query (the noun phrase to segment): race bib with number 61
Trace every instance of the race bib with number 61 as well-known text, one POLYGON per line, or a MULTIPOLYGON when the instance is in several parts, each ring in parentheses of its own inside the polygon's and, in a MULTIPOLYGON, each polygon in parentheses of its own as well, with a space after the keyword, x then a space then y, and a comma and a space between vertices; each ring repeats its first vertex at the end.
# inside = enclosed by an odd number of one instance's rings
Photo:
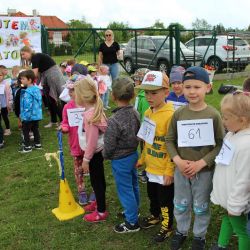
POLYGON ((215 144, 213 122, 213 120, 211 119, 199 119, 195 120, 187 120, 177 121, 178 143, 178 147, 197 147, 211 145, 215 145, 215 144))

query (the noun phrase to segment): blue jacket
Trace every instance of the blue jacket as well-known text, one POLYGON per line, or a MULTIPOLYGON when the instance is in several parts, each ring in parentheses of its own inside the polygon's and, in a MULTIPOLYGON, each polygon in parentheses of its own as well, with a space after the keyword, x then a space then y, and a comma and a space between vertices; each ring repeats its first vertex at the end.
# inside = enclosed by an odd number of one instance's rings
POLYGON ((22 89, 21 91, 20 106, 20 117, 22 121, 34 121, 41 120, 42 118, 42 98, 40 90, 37 86, 31 86, 26 89, 22 89))
POLYGON ((179 98, 172 90, 167 97, 165 101, 171 101, 175 102, 188 103, 188 102, 184 96, 184 95, 179 96, 179 98))

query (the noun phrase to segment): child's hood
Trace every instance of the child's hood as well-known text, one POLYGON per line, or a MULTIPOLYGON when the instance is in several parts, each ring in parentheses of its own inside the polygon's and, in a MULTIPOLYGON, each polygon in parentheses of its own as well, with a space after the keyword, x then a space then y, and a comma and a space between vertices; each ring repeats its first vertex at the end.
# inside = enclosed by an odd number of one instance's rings
MULTIPOLYGON (((106 117, 102 116, 102 117, 101 121, 100 121, 96 123, 94 123, 95 127, 96 125, 100 131, 104 133, 106 129, 107 125, 107 121, 106 117)), ((84 119, 85 123, 86 122, 90 121, 94 114, 94 108, 92 108, 88 110, 83 113, 84 119)))

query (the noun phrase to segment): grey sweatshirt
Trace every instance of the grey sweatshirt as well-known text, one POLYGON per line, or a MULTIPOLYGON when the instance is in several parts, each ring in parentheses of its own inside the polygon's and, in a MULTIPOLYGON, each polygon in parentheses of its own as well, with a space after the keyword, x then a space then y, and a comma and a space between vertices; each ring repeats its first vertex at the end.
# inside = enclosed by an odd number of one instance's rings
POLYGON ((133 106, 130 105, 128 106, 116 108, 113 112, 113 116, 108 120, 108 126, 104 135, 104 142, 103 157, 106 159, 119 159, 127 156, 132 153, 136 151, 139 143, 137 136, 138 130, 139 132, 140 124, 139 113, 135 110, 133 106))

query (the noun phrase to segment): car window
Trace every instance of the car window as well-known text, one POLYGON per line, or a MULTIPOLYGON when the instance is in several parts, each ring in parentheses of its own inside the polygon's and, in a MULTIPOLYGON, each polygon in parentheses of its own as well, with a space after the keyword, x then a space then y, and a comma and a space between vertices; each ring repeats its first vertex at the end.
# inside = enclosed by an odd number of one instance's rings
POLYGON ((159 49, 162 45, 162 49, 169 49, 169 40, 165 41, 164 45, 163 43, 165 39, 155 39, 154 42, 157 49, 159 49))
POLYGON ((194 40, 191 41, 186 44, 187 47, 193 47, 194 45, 194 40))
POLYGON ((127 47, 133 47, 134 49, 135 45, 135 39, 131 39, 128 43, 127 47))
POLYGON ((150 50, 155 49, 155 46, 152 41, 148 39, 144 39, 143 43, 142 44, 142 48, 145 49, 150 50))
MULTIPOLYGON (((242 39, 238 38, 235 38, 235 42, 235 46, 247 46, 248 45, 247 42, 242 39)), ((228 39, 228 45, 232 45, 232 47, 234 42, 233 39, 234 41, 233 37, 232 39, 228 39)))

